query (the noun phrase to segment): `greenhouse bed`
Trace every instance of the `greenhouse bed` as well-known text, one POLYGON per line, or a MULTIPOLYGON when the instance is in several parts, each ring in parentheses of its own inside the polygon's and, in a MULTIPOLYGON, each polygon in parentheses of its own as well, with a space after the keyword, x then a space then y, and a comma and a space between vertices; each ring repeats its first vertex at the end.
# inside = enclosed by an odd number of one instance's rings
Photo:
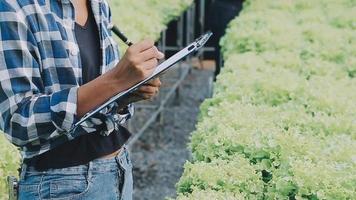
POLYGON ((225 62, 225 66, 215 85, 214 96, 203 104, 197 129, 192 135, 190 147, 193 155, 193 160, 185 165, 185 172, 177 185, 178 199, 341 199, 354 199, 356 195, 356 52, 356 0, 304 0, 296 1, 274 0, 250 0, 245 2, 243 13, 231 22, 226 35, 221 41, 225 62))

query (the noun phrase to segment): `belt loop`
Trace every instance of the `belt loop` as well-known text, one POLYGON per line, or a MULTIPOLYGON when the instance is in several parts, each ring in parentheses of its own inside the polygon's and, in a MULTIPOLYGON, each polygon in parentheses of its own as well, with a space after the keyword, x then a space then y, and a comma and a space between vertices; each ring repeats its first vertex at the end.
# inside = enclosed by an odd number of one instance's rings
POLYGON ((131 162, 130 164, 129 152, 127 148, 126 147, 125 145, 125 158, 127 162, 127 164, 129 164, 130 166, 131 162))
POLYGON ((92 177, 92 173, 94 169, 92 168, 94 168, 93 163, 94 162, 90 161, 87 166, 88 166, 87 169, 87 181, 89 182, 90 181, 92 177))
MULTIPOLYGON (((120 168, 121 168, 123 163, 122 162, 122 153, 124 152, 120 152, 120 153, 116 155, 115 159, 118 164, 119 164, 120 168)), ((122 151, 124 150, 123 148, 122 151)))
POLYGON ((120 168, 123 168, 124 166, 123 167, 124 163, 124 158, 125 160, 127 156, 126 153, 127 150, 126 145, 123 145, 120 152, 116 155, 115 159, 118 164, 119 164, 120 168))
POLYGON ((27 166, 24 162, 21 167, 20 176, 19 175, 20 179, 21 180, 25 180, 25 177, 28 166, 27 166))

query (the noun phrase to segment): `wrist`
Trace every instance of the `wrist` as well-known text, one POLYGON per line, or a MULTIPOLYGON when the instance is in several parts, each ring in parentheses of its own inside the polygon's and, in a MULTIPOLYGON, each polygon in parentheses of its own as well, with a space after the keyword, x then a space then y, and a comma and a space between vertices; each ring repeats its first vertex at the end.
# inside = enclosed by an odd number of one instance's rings
POLYGON ((128 81, 126 81, 121 77, 117 74, 119 74, 117 68, 115 68, 111 70, 104 74, 103 75, 104 81, 105 79, 105 84, 112 94, 117 94, 129 88, 128 81))

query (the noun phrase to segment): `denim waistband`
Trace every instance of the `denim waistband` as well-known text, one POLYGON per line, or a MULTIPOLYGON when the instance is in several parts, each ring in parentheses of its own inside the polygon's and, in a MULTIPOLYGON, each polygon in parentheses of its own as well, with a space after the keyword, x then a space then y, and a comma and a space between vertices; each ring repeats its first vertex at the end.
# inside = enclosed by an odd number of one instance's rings
POLYGON ((110 158, 100 158, 89 162, 88 164, 71 167, 64 168, 58 169, 51 169, 44 171, 37 171, 34 167, 30 166, 26 166, 26 164, 22 164, 22 169, 20 175, 20 179, 25 179, 26 176, 30 175, 34 175, 57 174, 83 174, 101 172, 113 171, 118 169, 118 163, 121 168, 125 168, 125 166, 131 166, 131 162, 129 157, 127 148, 125 146, 121 148, 121 150, 117 156, 110 158))

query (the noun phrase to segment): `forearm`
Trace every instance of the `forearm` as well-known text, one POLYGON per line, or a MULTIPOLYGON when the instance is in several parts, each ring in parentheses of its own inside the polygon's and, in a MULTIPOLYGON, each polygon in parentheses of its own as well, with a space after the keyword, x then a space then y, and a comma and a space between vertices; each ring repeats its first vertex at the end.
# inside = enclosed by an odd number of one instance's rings
MULTIPOLYGON (((128 82, 123 79, 119 79, 112 75, 114 73, 108 72, 82 86, 78 89, 77 112, 77 117, 81 117, 91 110, 99 106, 116 94, 130 87, 128 82)), ((126 104, 124 105, 119 105, 120 108, 125 108, 126 104)))

